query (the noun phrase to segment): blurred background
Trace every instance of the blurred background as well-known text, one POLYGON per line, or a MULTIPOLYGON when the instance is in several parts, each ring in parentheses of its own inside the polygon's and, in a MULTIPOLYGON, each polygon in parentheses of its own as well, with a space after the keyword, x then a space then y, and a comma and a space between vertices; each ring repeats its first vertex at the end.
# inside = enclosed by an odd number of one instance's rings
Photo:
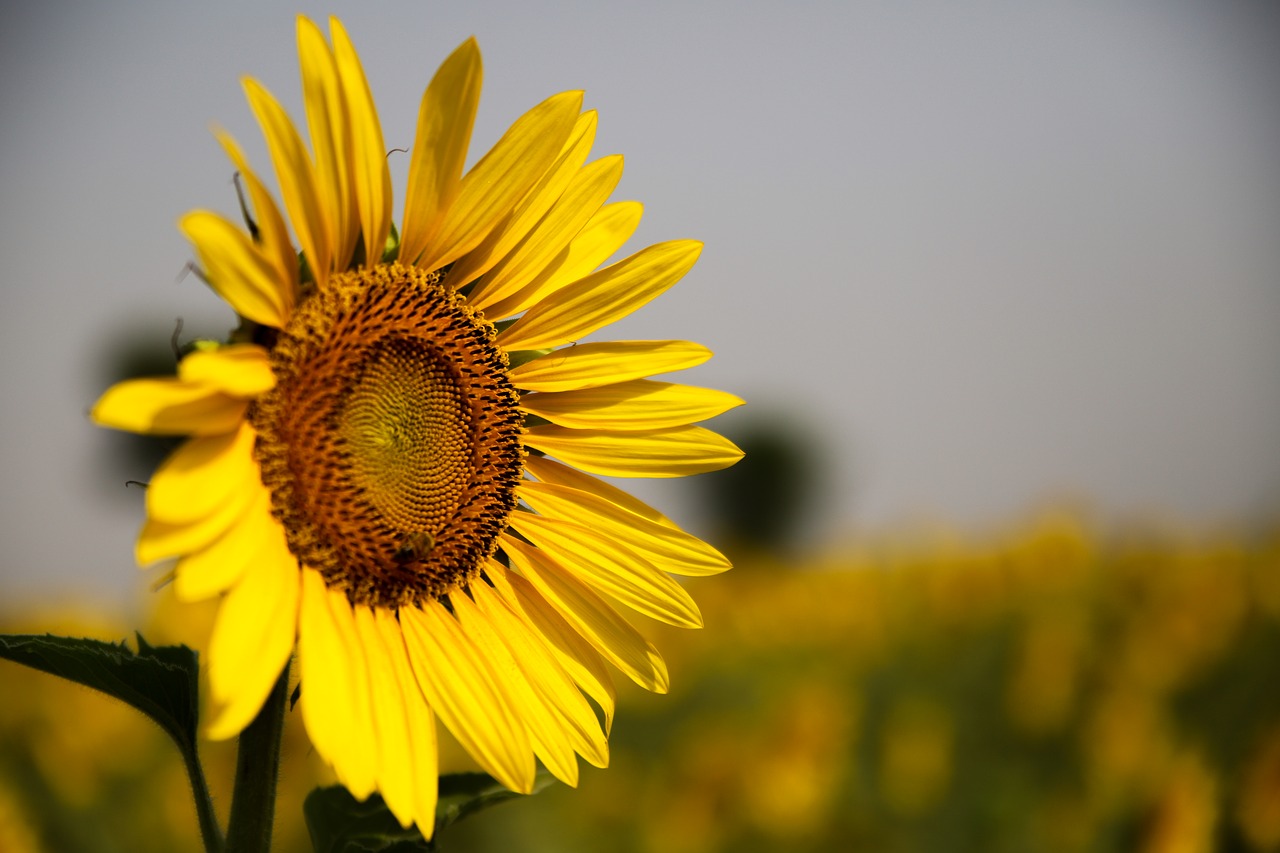
MULTIPOLYGON (((666 296, 608 330, 608 337, 697 339, 718 353, 687 380, 736 392, 751 404, 714 424, 749 451, 744 464, 723 474, 627 486, 724 547, 739 565, 730 575, 693 584, 709 629, 657 634, 673 668, 674 696, 653 698, 623 686, 612 768, 458 828, 447 849, 616 850, 1134 850, 1276 849, 1280 842, 1280 713, 1276 693, 1280 608, 1275 522, 1280 516, 1280 99, 1280 9, 1269 3, 645 3, 98 3, 47 1, 0 9, 0 392, 0 535, 0 612, 9 630, 54 630, 116 639, 145 623, 161 638, 199 643, 200 619, 175 615, 130 560, 145 480, 152 464, 127 438, 91 428, 85 413, 104 388, 125 372, 169 370, 171 335, 223 337, 232 316, 184 266, 191 255, 174 222, 191 207, 236 212, 230 169, 207 128, 228 128, 261 168, 269 161, 237 81, 251 73, 301 117, 293 14, 341 15, 362 55, 390 147, 409 147, 420 93, 441 59, 469 34, 478 36, 487 69, 472 153, 481 154, 517 115, 552 92, 579 87, 601 115, 596 153, 624 152, 628 169, 615 197, 643 200, 647 215, 629 249, 680 236, 707 242, 699 266, 666 296)), ((116 837, 119 849, 179 849, 193 829, 177 762, 147 723, 97 696, 0 662, 0 849, 85 850, 88 838, 116 837), (148 787, 169 780, 172 818, 146 810, 148 787), (69 836, 67 816, 113 830, 69 836)), ((296 725, 298 759, 281 818, 297 830, 297 802, 316 776, 296 725)), ((408 157, 392 155, 393 185, 402 190, 408 157)))

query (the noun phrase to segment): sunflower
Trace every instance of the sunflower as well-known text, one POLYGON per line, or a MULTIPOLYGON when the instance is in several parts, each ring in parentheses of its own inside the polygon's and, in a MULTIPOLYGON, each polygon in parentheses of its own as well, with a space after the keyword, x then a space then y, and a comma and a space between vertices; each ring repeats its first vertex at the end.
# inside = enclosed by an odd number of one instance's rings
POLYGON ((597 122, 577 91, 554 95, 524 114, 470 170, 462 174, 481 86, 481 59, 474 38, 457 48, 434 75, 421 101, 400 229, 394 230, 387 149, 361 63, 340 21, 330 19, 331 41, 311 20, 298 19, 298 42, 310 151, 282 107, 257 80, 243 80, 248 102, 264 133, 283 201, 283 212, 230 136, 214 131, 243 182, 246 228, 210 211, 192 211, 180 219, 206 281, 241 318, 228 342, 199 342, 180 360, 175 376, 124 381, 107 390, 91 413, 97 424, 146 434, 189 436, 152 476, 136 556, 142 566, 175 558, 174 587, 181 600, 222 596, 207 653, 212 738, 234 737, 254 718, 297 646, 303 721, 316 750, 357 798, 379 791, 400 823, 432 831, 437 793, 437 718, 488 773, 516 792, 532 790, 537 759, 566 784, 577 784, 577 756, 604 767, 615 700, 610 665, 647 690, 665 692, 669 679, 662 657, 629 620, 631 611, 675 626, 698 627, 702 619, 689 594, 668 573, 702 577, 730 567, 724 556, 636 498, 594 476, 675 477, 724 468, 742 455, 732 443, 696 424, 743 402, 728 393, 649 379, 703 363, 712 353, 686 341, 576 342, 662 294, 694 265, 702 245, 688 239, 656 244, 600 269, 637 228, 642 206, 633 202, 606 203, 622 172, 621 156, 587 160, 597 122))

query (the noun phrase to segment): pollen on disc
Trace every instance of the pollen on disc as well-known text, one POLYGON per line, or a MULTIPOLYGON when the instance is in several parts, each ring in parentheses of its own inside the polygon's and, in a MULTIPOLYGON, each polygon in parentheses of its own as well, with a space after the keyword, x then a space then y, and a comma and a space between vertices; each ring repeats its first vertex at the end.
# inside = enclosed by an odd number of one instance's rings
POLYGON ((290 549, 302 565, 320 571, 329 587, 344 590, 353 603, 393 607, 441 596, 474 578, 492 552, 516 504, 515 489, 523 474, 522 418, 495 330, 442 283, 438 274, 393 264, 336 274, 302 301, 271 347, 271 362, 277 385, 257 400, 249 415, 259 436, 255 454, 290 549))

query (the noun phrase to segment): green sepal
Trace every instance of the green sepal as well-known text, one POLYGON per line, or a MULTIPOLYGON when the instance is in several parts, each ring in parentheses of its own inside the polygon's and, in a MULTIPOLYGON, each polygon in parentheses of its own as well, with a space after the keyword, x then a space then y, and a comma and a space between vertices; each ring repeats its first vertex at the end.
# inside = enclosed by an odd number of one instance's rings
POLYGON ((389 264, 397 261, 400 247, 400 234, 394 222, 391 222, 389 232, 385 244, 380 263, 389 264))
MULTIPOLYGON (((424 839, 415 827, 403 829, 377 793, 362 802, 357 800, 341 785, 314 789, 304 802, 304 814, 315 853, 428 853, 436 850, 435 842, 424 839)), ((511 791, 485 773, 457 773, 439 777, 439 796, 435 820, 434 839, 445 828, 476 812, 521 795, 511 791)), ((543 790, 554 780, 548 772, 540 770, 535 780, 533 794, 543 790)))
POLYGON ((522 350, 508 352, 509 369, 514 369, 530 361, 548 354, 552 352, 553 348, 542 348, 544 349, 522 350))

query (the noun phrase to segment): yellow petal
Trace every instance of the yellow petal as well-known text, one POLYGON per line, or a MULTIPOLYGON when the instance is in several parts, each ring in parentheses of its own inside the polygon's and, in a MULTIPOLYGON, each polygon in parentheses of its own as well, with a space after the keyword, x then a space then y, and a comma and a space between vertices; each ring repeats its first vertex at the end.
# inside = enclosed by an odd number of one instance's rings
POLYGON ((260 123, 271 156, 286 209, 317 284, 325 285, 332 262, 333 247, 329 236, 331 229, 316 182, 313 166, 295 126, 273 96, 255 80, 245 77, 242 82, 251 108, 260 123))
POLYGON ((235 493, 258 486, 257 466, 252 455, 256 432, 246 421, 242 421, 237 431, 216 436, 194 438, 185 442, 162 463, 152 477, 146 492, 147 511, 151 518, 171 524, 190 523, 212 514, 235 493))
POLYGON ((555 714, 558 726, 576 751, 597 767, 608 766, 607 739, 593 710, 570 676, 557 660, 548 643, 528 621, 492 587, 484 583, 474 583, 472 587, 472 596, 480 611, 506 643, 522 673, 543 703, 555 714))
POLYGON ((185 356, 178 365, 178 375, 181 380, 194 384, 203 384, 235 397, 253 398, 275 387, 275 377, 271 369, 268 353, 265 349, 255 344, 233 344, 210 349, 196 350, 185 356))
POLYGON ((321 757, 333 766, 337 777, 360 799, 372 789, 376 757, 369 754, 373 747, 369 718, 361 716, 354 694, 368 691, 367 681, 362 680, 363 665, 357 667, 347 631, 352 619, 344 593, 329 591, 319 572, 304 567, 301 572, 302 595, 298 631, 302 715, 308 734, 321 757), (343 606, 347 607, 347 620, 339 621, 343 606))
POLYGON ((139 433, 161 435, 216 435, 235 431, 243 420, 248 406, 248 401, 231 397, 203 384, 193 384, 174 377, 127 380, 116 384, 106 391, 92 409, 91 418, 98 425, 139 433))
POLYGON ((692 267, 701 252, 702 244, 696 241, 681 240, 654 245, 566 287, 530 308, 522 317, 498 336, 497 343, 508 351, 546 348, 570 342, 633 312, 668 289, 692 267))
POLYGON ((354 185, 366 251, 366 267, 370 268, 381 262, 391 224, 392 190, 386 150, 375 104, 358 56, 341 22, 336 17, 330 17, 330 26, 338 71, 346 101, 352 130, 354 185))
POLYGON ((613 256, 633 234, 642 217, 643 207, 639 202, 623 201, 606 205, 596 212, 568 246, 563 250, 527 284, 514 293, 486 306, 484 310, 491 319, 500 319, 516 315, 587 275, 613 256))
POLYGON ((554 267, 546 270, 546 279, 540 283, 549 291, 557 290, 580 279, 594 271, 616 253, 634 233, 643 215, 643 206, 640 202, 627 200, 606 205, 593 215, 581 232, 574 238, 563 261, 554 267))
POLYGON ((546 171, 556 157, 573 127, 580 110, 582 92, 566 92, 549 98, 518 119, 497 143, 462 179, 456 199, 446 213, 435 236, 415 264, 425 270, 434 270, 451 263, 476 247, 546 171))
POLYGON ((247 186, 253 209, 259 246, 275 270, 275 279, 279 284, 283 318, 286 322, 297 300, 299 279, 298 259, 283 218, 270 193, 257 175, 249 166, 246 158, 234 139, 224 132, 215 128, 215 136, 224 149, 247 186))
POLYGON ((290 282, 281 278, 275 259, 267 255, 240 227, 218 214, 206 211, 193 211, 180 218, 179 227, 193 244, 207 283, 239 314, 256 322, 277 328, 283 327, 291 309, 290 282))
POLYGON ((149 517, 144 524, 135 545, 135 557, 139 565, 145 567, 161 560, 192 554, 205 548, 218 539, 237 522, 257 494, 257 488, 247 488, 231 492, 207 514, 188 522, 170 523, 149 517))
POLYGON ((452 205, 457 195, 469 145, 482 83, 482 63, 477 41, 472 37, 458 47, 439 68, 424 93, 419 110, 416 135, 411 159, 401 235, 400 260, 408 264, 421 255, 436 232, 442 216, 452 205))
POLYGON ((656 693, 666 693, 669 688, 669 679, 665 663, 656 649, 608 603, 541 550, 504 534, 501 541, 503 549, 518 570, 548 603, 607 660, 642 687, 656 693))
POLYGON ((581 429, 650 430, 683 425, 711 418, 744 403, 742 399, 725 392, 692 386, 638 379, 599 387, 572 391, 528 394, 521 398, 520 407, 523 411, 542 417, 555 424, 581 429))
POLYGON ((700 427, 687 426, 640 432, 623 432, 572 429, 553 425, 544 425, 528 429, 522 439, 525 444, 589 472, 606 476, 665 478, 684 476, 722 469, 735 463, 743 452, 722 436, 700 427))
POLYGON ((462 630, 478 648, 484 649, 486 657, 512 698, 528 733, 533 750, 555 777, 572 786, 577 784, 578 768, 572 744, 564 732, 555 710, 535 691, 507 644, 506 640, 466 593, 460 592, 450 596, 450 601, 462 630))
POLYGON ((348 690, 349 666, 336 629, 333 625, 327 601, 327 588, 319 572, 303 567, 301 571, 301 594, 298 630, 299 679, 303 688, 300 703, 302 716, 308 736, 319 754, 327 760, 337 748, 337 743, 352 724, 346 702, 337 699, 336 695, 348 690))
POLYGON ((528 455, 525 461, 525 470, 542 482, 563 486, 592 494, 657 524, 673 528, 678 526, 669 518, 624 490, 554 460, 542 456, 528 455))
POLYGON ((280 524, 270 515, 270 492, 259 484, 254 495, 245 510, 225 532, 207 546, 185 556, 177 563, 173 592, 179 600, 188 602, 201 600, 224 592, 235 584, 249 566, 258 564, 271 541, 281 535, 280 524))
POLYGON ((415 787, 420 780, 424 785, 434 783, 409 761, 412 753, 410 726, 404 694, 406 689, 418 692, 411 676, 407 683, 400 682, 396 667, 390 658, 372 609, 358 605, 354 611, 357 646, 353 652, 361 654, 365 660, 370 690, 377 700, 371 703, 371 720, 378 751, 377 787, 389 809, 403 827, 415 821, 415 787))
POLYGON ((378 741, 382 733, 376 728, 372 707, 372 687, 366 659, 361 647, 352 606, 343 590, 328 589, 326 597, 332 620, 331 625, 337 632, 338 642, 346 658, 348 681, 348 689, 340 700, 347 703, 348 709, 343 717, 351 720, 353 728, 346 733, 337 751, 328 757, 338 777, 357 799, 363 800, 375 790, 380 769, 378 741))
POLYGON ((420 256, 439 227, 440 219, 458 194, 476 115, 476 107, 480 101, 480 84, 484 74, 480 59, 480 47, 473 36, 462 43, 436 71, 417 111, 417 132, 413 138, 413 150, 408 167, 408 186, 404 195, 404 215, 399 252, 402 263, 411 263, 420 256))
POLYGON ((221 603, 209 643, 208 658, 210 694, 217 709, 206 731, 210 738, 217 740, 233 737, 252 721, 270 692, 292 651, 296 635, 299 587, 298 564, 288 549, 283 533, 280 529, 276 536, 267 541, 258 561, 240 580, 221 603))
POLYGON ((580 525, 518 511, 511 514, 509 525, 563 567, 596 590, 649 617, 678 627, 697 628, 703 625, 698 608, 687 592, 669 577, 623 546, 596 532, 580 525))
POLYGON ((491 559, 486 565, 485 574, 493 584, 493 588, 519 618, 529 625, 551 651, 555 659, 582 691, 599 705, 605 717, 604 731, 606 736, 610 730, 616 704, 616 694, 611 676, 603 658, 542 596, 528 581, 491 559))
POLYGON ((541 482, 524 481, 518 487, 517 496, 540 514, 549 518, 568 521, 598 532, 604 536, 620 543, 662 570, 692 576, 703 576, 723 572, 731 567, 730 561, 716 549, 699 539, 675 528, 643 517, 600 496, 568 487, 541 482))
POLYGON ((503 686, 488 661, 486 651, 478 648, 462 630, 456 619, 436 601, 428 601, 420 607, 402 607, 399 612, 411 664, 422 692, 440 720, 485 770, 510 789, 522 793, 531 793, 535 772, 535 764, 527 733, 503 686))
POLYGON ((588 343, 559 349, 520 365, 508 372, 512 382, 517 388, 530 391, 559 392, 591 388, 681 370, 704 363, 713 353, 705 347, 691 341, 636 341, 588 343))
POLYGON ((503 258, 479 283, 476 289, 469 297, 469 303, 481 311, 486 306, 516 293, 534 279, 538 273, 559 256, 582 229, 592 215, 598 211, 615 188, 622 173, 623 161, 620 155, 602 158, 581 169, 556 203, 514 250, 503 258))
POLYGON ((400 688, 409 736, 409 747, 404 759, 414 775, 412 819, 424 837, 429 840, 434 830, 438 791, 437 780, 438 770, 436 729, 434 716, 418 686, 409 661, 402 626, 391 611, 379 607, 374 612, 375 625, 382 640, 387 662, 391 665, 395 679, 400 688))
POLYGON ((352 167, 353 136, 346 101, 334 56, 321 30, 309 19, 298 15, 297 34, 303 92, 309 131, 315 158, 315 183, 326 212, 326 220, 331 229, 329 236, 333 249, 333 262, 336 269, 345 269, 350 262, 359 233, 359 218, 353 186, 352 167))
POLYGON ((454 264, 450 271, 449 284, 456 289, 472 281, 489 270, 517 246, 564 193, 585 161, 594 140, 597 116, 593 110, 579 116, 563 148, 555 160, 534 186, 485 238, 478 246, 454 264))

